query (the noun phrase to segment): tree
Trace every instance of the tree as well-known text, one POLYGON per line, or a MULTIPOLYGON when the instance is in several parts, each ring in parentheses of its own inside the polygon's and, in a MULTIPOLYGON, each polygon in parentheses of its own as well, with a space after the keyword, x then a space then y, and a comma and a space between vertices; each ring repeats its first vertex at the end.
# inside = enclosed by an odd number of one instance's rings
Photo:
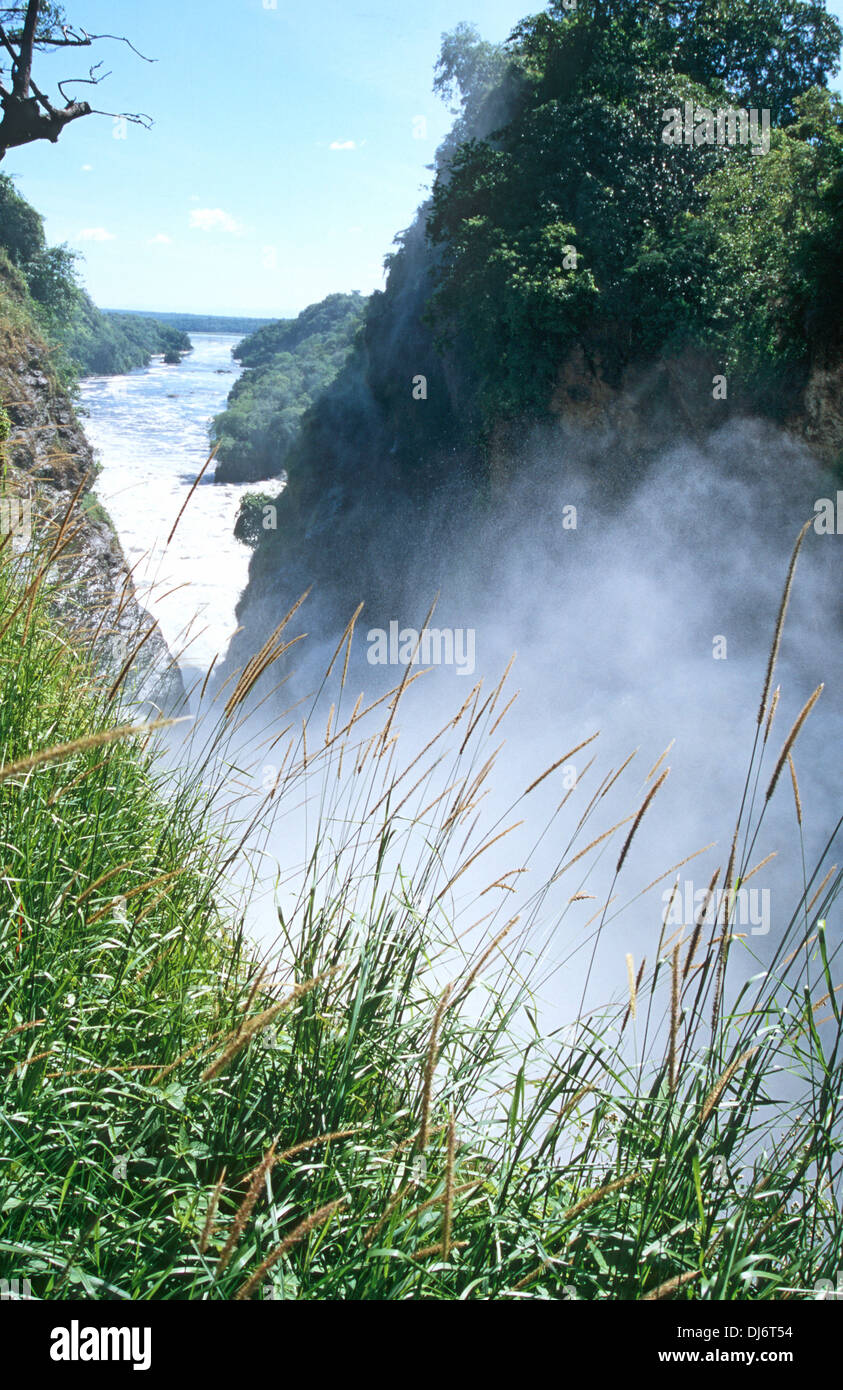
POLYGON ((554 0, 549 12, 524 20, 514 31, 528 71, 535 73, 545 95, 568 99, 574 89, 592 90, 596 81, 603 93, 620 97, 639 68, 668 75, 682 75, 739 105, 771 109, 774 125, 785 125, 794 118, 794 98, 813 86, 822 86, 838 71, 842 33, 838 20, 827 12, 826 0, 579 0, 570 12, 562 0, 554 0))
POLYGON ((66 246, 43 247, 23 266, 31 296, 42 309, 42 316, 48 325, 58 329, 69 323, 79 301, 79 288, 76 278, 76 254, 66 246))
POLYGON ((492 44, 482 40, 476 27, 462 22, 451 32, 443 34, 441 52, 436 66, 433 90, 444 101, 450 105, 451 113, 458 117, 436 154, 436 167, 440 168, 448 164, 459 145, 466 140, 475 137, 484 138, 505 119, 511 99, 510 83, 517 82, 517 74, 510 70, 510 57, 504 45, 492 44))
POLYGON ((242 497, 234 529, 235 538, 251 548, 256 548, 267 529, 276 529, 272 526, 266 528, 267 510, 274 509, 277 500, 264 493, 255 493, 249 492, 242 497))
POLYGON ((13 261, 20 266, 33 259, 45 246, 43 220, 40 215, 17 191, 9 177, 0 175, 0 246, 4 247, 13 261))
POLYGON ((101 39, 127 43, 144 61, 150 61, 122 36, 107 34, 90 34, 84 29, 68 23, 62 7, 49 0, 27 0, 26 4, 0 5, 0 106, 3 114, 0 123, 0 161, 9 149, 44 139, 54 143, 68 124, 88 114, 119 116, 128 121, 149 127, 151 119, 142 113, 110 112, 95 111, 88 101, 70 98, 64 89, 72 85, 96 86, 110 74, 101 72, 102 61, 90 66, 87 78, 67 78, 56 83, 63 105, 56 105, 39 87, 32 76, 35 53, 64 49, 90 48, 101 39))
MULTIPOLYGON (((457 361, 488 427, 504 415, 546 408, 569 352, 578 347, 615 379, 629 363, 692 345, 711 351, 764 383, 806 359, 806 326, 816 341, 827 341, 839 320, 843 178, 839 162, 838 116, 822 84, 836 69, 842 31, 821 0, 577 0, 576 7, 554 0, 547 11, 520 23, 508 44, 506 115, 486 137, 463 139, 437 173, 426 227, 435 251, 435 291, 428 312, 439 342, 457 361), (665 145, 662 113, 687 101, 706 109, 745 104, 772 109, 773 149, 760 159, 747 147, 665 145)), ((436 87, 447 96, 471 86, 487 57, 465 28, 445 40, 436 87)))

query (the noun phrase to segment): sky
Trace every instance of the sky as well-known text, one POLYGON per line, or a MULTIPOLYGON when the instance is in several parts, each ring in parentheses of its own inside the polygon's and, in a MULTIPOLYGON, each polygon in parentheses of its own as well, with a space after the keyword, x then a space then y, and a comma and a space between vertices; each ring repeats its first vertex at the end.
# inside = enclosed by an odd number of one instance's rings
MULTIPOLYGON (((383 288, 383 262, 397 233, 408 226, 430 183, 433 155, 453 118, 431 88, 442 35, 467 20, 487 39, 502 42, 521 17, 543 7, 527 0, 363 0, 364 9, 339 0, 90 0, 65 0, 68 17, 91 33, 122 33, 154 63, 144 61, 121 43, 103 41, 95 51, 112 75, 96 89, 70 88, 106 111, 145 112, 155 121, 150 131, 103 114, 71 124, 54 147, 44 142, 8 153, 2 168, 44 216, 48 240, 80 251, 83 280, 100 307, 276 317, 292 315, 331 292, 383 288)), ((56 78, 87 75, 91 53, 42 55, 35 78, 54 96, 56 78)), ((843 0, 833 0, 828 8, 843 19, 843 0)))
MULTIPOLYGON (((67 15, 91 33, 122 33, 156 63, 145 63, 122 44, 102 42, 96 52, 112 75, 92 95, 82 87, 68 89, 106 110, 149 113, 156 122, 150 131, 94 115, 69 126, 55 146, 44 143, 9 152, 2 167, 44 216, 48 240, 84 253, 83 281, 100 307, 287 317, 334 291, 370 291, 383 286, 383 263, 397 232, 408 226, 429 182, 434 152, 453 120, 431 88, 442 35, 463 20, 476 24, 485 38, 501 42, 524 14, 542 8, 525 0, 362 0, 361 7, 339 0, 175 0, 64 0, 67 15)), ((92 57, 64 52, 42 57, 35 77, 49 92, 67 73, 86 75, 92 57)))

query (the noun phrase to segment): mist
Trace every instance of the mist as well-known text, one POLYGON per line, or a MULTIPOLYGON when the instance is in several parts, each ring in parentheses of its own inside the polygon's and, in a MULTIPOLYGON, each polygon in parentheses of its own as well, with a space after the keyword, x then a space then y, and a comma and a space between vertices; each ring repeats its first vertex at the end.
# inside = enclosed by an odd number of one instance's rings
MULTIPOLYGON (((508 481, 484 499, 456 481, 421 509, 410 504, 375 512, 368 563, 381 569, 375 600, 359 616, 346 681, 347 714, 358 691, 371 702, 400 683, 406 666, 371 664, 372 634, 392 623, 402 630, 427 628, 473 634, 476 671, 435 664, 407 686, 390 732, 400 734, 387 766, 395 778, 464 703, 481 677, 483 700, 516 656, 494 717, 518 690, 518 697, 477 756, 479 766, 502 741, 471 843, 479 846, 514 822, 523 822, 484 852, 436 910, 448 913, 455 937, 485 915, 476 940, 490 940, 507 919, 522 914, 520 950, 542 956, 537 997, 553 1026, 571 1019, 579 1005, 599 918, 630 821, 559 876, 564 860, 637 810, 658 773, 671 769, 638 829, 608 907, 587 993, 592 1007, 625 993, 627 953, 653 962, 675 881, 679 894, 662 941, 687 940, 693 926, 685 910, 719 867, 722 883, 756 729, 765 670, 790 554, 799 529, 831 486, 804 446, 770 424, 747 418, 728 423, 704 440, 678 439, 621 498, 602 484, 618 442, 609 435, 566 428, 535 433, 508 469, 508 481), (576 843, 571 838, 592 797, 634 751, 630 765, 597 803, 576 843), (522 794, 548 767, 590 739, 526 797, 522 794), (489 895, 487 887, 515 868, 527 868, 489 895)), ((802 548, 773 685, 782 685, 755 813, 786 734, 813 689, 825 687, 793 750, 801 795, 806 878, 824 854, 822 876, 843 850, 839 835, 826 846, 841 812, 835 754, 841 744, 840 592, 835 586, 838 540, 810 529, 802 548)), ((309 714, 307 742, 319 744, 337 686, 321 680, 356 602, 337 618, 351 590, 339 551, 334 586, 321 577, 289 628, 309 635, 258 684, 246 708, 259 707, 242 733, 257 751, 309 714)), ((734 986, 757 971, 774 952, 803 893, 803 867, 790 773, 784 769, 744 870, 772 854, 734 926, 744 945, 729 964, 734 986)), ((277 936, 276 900, 294 918, 325 789, 316 772, 306 793, 273 808, 248 912, 251 929, 266 947, 277 936)), ((257 649, 299 595, 281 585, 276 599, 250 603, 242 614, 238 656, 257 649)), ((356 772, 341 775, 351 801, 336 802, 336 821, 327 831, 338 841, 374 832, 380 818, 353 814, 356 772)), ((275 777, 275 754, 258 751, 237 789, 258 795, 275 777)), ((418 793, 417 809, 448 783, 448 761, 418 793)), ((412 863, 411 838, 400 853, 412 863)), ((828 935, 840 939, 836 915, 828 935)))

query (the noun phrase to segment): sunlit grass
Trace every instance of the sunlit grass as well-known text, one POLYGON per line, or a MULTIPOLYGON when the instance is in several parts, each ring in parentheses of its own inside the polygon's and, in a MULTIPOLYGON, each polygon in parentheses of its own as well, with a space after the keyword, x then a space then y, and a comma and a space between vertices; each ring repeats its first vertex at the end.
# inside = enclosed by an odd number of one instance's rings
MULTIPOLYGON (((842 877, 824 861, 812 871, 765 971, 731 991, 728 958, 745 949, 724 916, 679 940, 664 926, 649 964, 630 962, 629 995, 547 1036, 539 1009, 545 963, 530 934, 546 890, 531 894, 518 921, 472 888, 458 913, 456 884, 470 884, 484 857, 462 868, 511 823, 506 819, 466 835, 488 778, 489 735, 509 697, 477 690, 412 770, 399 763, 393 741, 408 685, 367 711, 347 698, 343 642, 325 682, 337 704, 326 726, 300 709, 268 723, 256 757, 278 765, 272 785, 258 795, 241 741, 253 735, 267 672, 293 635, 290 614, 255 666, 202 702, 203 716, 184 733, 185 757, 173 772, 147 734, 100 740, 129 717, 88 648, 55 630, 40 555, 13 556, 7 543, 0 568, 0 952, 0 1276, 30 1280, 36 1298, 126 1299, 779 1298, 833 1276, 843 1260, 840 1208, 840 1014, 828 920, 842 877), (231 864, 263 844, 271 816, 307 801, 314 818, 309 854, 271 950, 250 945, 227 884, 231 864), (10 774, 9 765, 73 740, 90 740, 76 751, 10 774)), ((752 796, 762 759, 775 768, 769 709, 771 666, 733 856, 717 882, 734 888, 746 877, 765 799, 752 796)), ((568 861, 599 839, 622 865, 629 835, 646 836, 655 775, 605 841, 592 798, 565 852, 568 861)), ((528 817, 531 777, 515 816, 528 817)), ((790 848, 801 880, 799 835, 790 848)))

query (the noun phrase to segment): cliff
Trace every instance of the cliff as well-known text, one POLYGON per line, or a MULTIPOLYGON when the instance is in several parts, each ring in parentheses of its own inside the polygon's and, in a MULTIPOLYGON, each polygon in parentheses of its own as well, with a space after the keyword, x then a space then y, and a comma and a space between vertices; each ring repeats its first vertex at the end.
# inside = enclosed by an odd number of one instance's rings
MULTIPOLYGON (((769 516, 779 514, 785 527, 792 523, 792 486, 799 487, 798 515, 809 514, 815 497, 826 495, 843 470, 843 354, 814 354, 774 413, 727 375, 725 397, 716 385, 722 370, 714 355, 700 349, 631 358, 619 368, 588 343, 576 344, 559 362, 543 415, 503 417, 483 436, 478 427, 470 375, 459 350, 439 350, 425 321, 430 263, 416 224, 394 262, 385 293, 373 296, 366 326, 345 368, 308 413, 291 454, 288 486, 277 499, 277 527, 261 535, 238 608, 241 630, 228 656, 231 663, 247 659, 294 600, 312 583, 308 622, 313 630, 339 631, 358 601, 365 597, 367 622, 383 626, 394 613, 397 593, 422 555, 427 589, 435 591, 444 556, 464 546, 463 520, 506 505, 529 458, 553 459, 561 483, 573 467, 589 473, 606 505, 621 505, 660 457, 682 444, 718 453, 723 426, 750 419, 771 451, 781 439, 794 476, 766 477, 764 506, 769 516), (411 386, 417 373, 424 373, 427 394, 419 400, 411 386)), ((762 463, 739 456, 730 461, 736 477, 757 475, 762 463)))
MULTIPOLYGON (((184 693, 181 677, 156 624, 138 603, 129 569, 111 522, 92 494, 96 471, 93 454, 68 397, 51 375, 48 351, 27 313, 19 281, 7 264, 0 275, 0 402, 7 418, 5 443, 0 444, 3 458, 3 496, 16 499, 19 517, 21 501, 30 503, 33 545, 50 539, 61 524, 78 490, 68 529, 69 543, 56 561, 56 576, 62 581, 54 609, 72 642, 92 637, 101 667, 117 674, 127 662, 126 691, 136 701, 171 709, 184 693)), ((14 538, 15 548, 25 543, 23 534, 14 538)))

